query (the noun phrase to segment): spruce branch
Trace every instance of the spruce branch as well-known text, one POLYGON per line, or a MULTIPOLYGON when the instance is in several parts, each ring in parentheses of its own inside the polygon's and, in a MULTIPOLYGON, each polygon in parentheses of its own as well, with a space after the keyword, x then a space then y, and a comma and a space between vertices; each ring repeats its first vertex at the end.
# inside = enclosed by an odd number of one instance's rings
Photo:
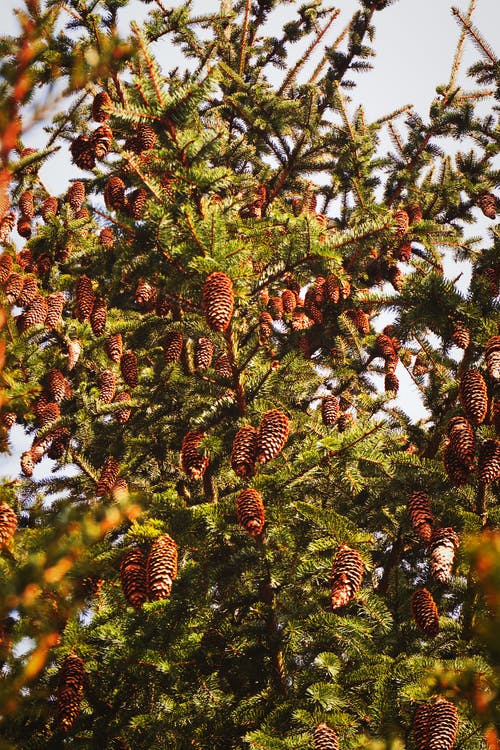
POLYGON ((466 32, 473 40, 478 49, 490 63, 495 64, 497 59, 493 51, 482 37, 477 29, 472 24, 470 20, 470 12, 465 19, 460 10, 452 5, 452 14, 456 16, 466 32))
MULTIPOLYGON (((461 35, 457 47, 451 70, 449 82, 447 88, 447 92, 451 92, 455 87, 456 76, 457 76, 463 53, 464 44, 467 32, 466 27, 463 27, 461 35)), ((471 18, 476 4, 476 0, 470 0, 470 2, 466 18, 466 23, 470 23, 471 18)))

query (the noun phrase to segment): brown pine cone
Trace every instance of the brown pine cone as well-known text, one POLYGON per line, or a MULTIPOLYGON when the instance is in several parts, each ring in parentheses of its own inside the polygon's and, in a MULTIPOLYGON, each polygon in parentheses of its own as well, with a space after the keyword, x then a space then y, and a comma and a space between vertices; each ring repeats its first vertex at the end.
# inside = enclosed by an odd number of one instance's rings
POLYGON ((179 361, 182 353, 183 343, 183 337, 181 332, 176 330, 172 330, 166 332, 163 342, 164 362, 168 365, 179 361))
POLYGON ((430 592, 425 588, 420 588, 415 591, 411 600, 411 608, 413 617, 418 627, 429 637, 435 637, 439 631, 439 617, 437 608, 434 600, 430 592))
POLYGON ((91 111, 93 120, 100 123, 106 122, 110 118, 110 114, 106 110, 112 106, 112 100, 106 91, 100 91, 95 96, 92 105, 91 111))
POLYGON ((268 308, 271 315, 274 320, 281 320, 283 316, 283 311, 284 313, 282 298, 279 296, 274 296, 269 299, 268 308))
POLYGON ((429 737, 427 750, 451 750, 455 742, 458 726, 458 717, 457 710, 453 704, 443 698, 439 697, 431 707, 429 723, 429 737))
POLYGON ((313 733, 313 740, 314 750, 339 750, 339 741, 337 733, 326 724, 323 723, 316 726, 313 733))
POLYGON ((137 357, 133 351, 128 350, 122 354, 120 361, 120 369, 123 377, 127 385, 132 388, 136 387, 138 382, 138 362, 137 357))
POLYGON ((59 204, 57 198, 52 196, 48 196, 44 201, 42 205, 41 211, 42 217, 45 223, 48 223, 49 219, 57 214, 59 204))
POLYGON ((1 218, 0 223, 0 244, 7 242, 8 239, 13 229, 16 224, 16 217, 15 212, 11 211, 1 218))
POLYGON ((115 210, 120 211, 124 209, 126 204, 125 191, 125 185, 122 179, 116 176, 113 176, 108 179, 104 192, 104 199, 106 207, 110 210, 115 210))
POLYGON ((460 401, 463 409, 471 424, 476 426, 482 423, 486 417, 488 404, 487 387, 482 374, 476 369, 468 369, 462 376, 460 382, 460 401))
POLYGON ((116 380, 114 374, 111 370, 108 369, 101 372, 98 377, 99 399, 109 405, 114 399, 116 388, 116 380))
POLYGON ((393 342, 391 337, 383 333, 377 335, 375 344, 377 352, 382 358, 387 359, 396 356, 396 353, 393 342))
POLYGON ((500 380, 500 336, 492 336, 485 345, 485 360, 489 376, 494 380, 500 380))
POLYGON ((423 217, 423 213, 421 207, 417 204, 409 204, 406 208, 409 218, 410 224, 417 223, 421 221, 423 217))
POLYGON ((291 327, 294 332, 296 332, 310 329, 314 325, 314 321, 304 311, 296 309, 292 314, 291 327))
POLYGON ((134 298, 135 303, 141 307, 147 309, 152 309, 156 299, 156 287, 141 277, 139 280, 135 291, 134 298))
POLYGON ((0 417, 0 425, 4 427, 6 430, 10 430, 17 421, 17 416, 15 412, 8 411, 1 414, 0 417))
POLYGON ((14 534, 17 527, 17 514, 5 503, 0 501, 0 545, 4 545, 7 544, 14 534))
POLYGON ((128 198, 127 209, 128 214, 133 218, 140 221, 143 217, 146 204, 148 198, 148 194, 146 190, 142 188, 138 188, 131 193, 128 198))
POLYGON ((227 275, 221 272, 213 272, 206 280, 203 287, 202 308, 209 326, 212 330, 221 332, 226 330, 230 323, 232 317, 234 306, 234 294, 232 281, 227 275))
POLYGON ((386 392, 391 391, 397 393, 399 389, 399 380, 397 376, 396 376, 394 372, 388 372, 385 376, 384 384, 386 392))
POLYGON ((470 343, 470 332, 466 325, 461 321, 456 321, 453 325, 454 330, 451 337, 453 342, 457 347, 466 350, 470 343))
POLYGON ((25 273, 31 273, 33 269, 35 264, 33 256, 31 250, 28 248, 24 248, 18 252, 16 256, 16 262, 21 268, 25 273))
POLYGON ((112 249, 114 245, 114 237, 113 230, 109 227, 104 227, 100 232, 99 237, 99 241, 102 247, 106 249, 112 249))
POLYGON ((62 731, 67 732, 73 725, 80 711, 80 705, 83 697, 85 672, 83 660, 74 654, 71 654, 66 657, 59 673, 57 691, 57 725, 62 731))
POLYGON ((335 305, 339 303, 340 297, 341 287, 341 283, 336 275, 331 274, 326 277, 325 284, 325 289, 326 295, 330 302, 335 305))
POLYGON ((51 269, 53 265, 53 260, 51 255, 47 253, 41 253, 38 258, 33 268, 33 272, 40 276, 47 274, 51 269))
POLYGON ((60 409, 58 404, 54 402, 48 402, 43 405, 43 401, 36 413, 38 426, 42 429, 43 428, 60 418, 60 409))
POLYGON ((212 364, 213 352, 213 343, 208 339, 201 336, 196 343, 194 349, 194 363, 196 370, 203 371, 209 368, 212 364))
POLYGON ((394 252, 394 258, 402 262, 408 262, 412 252, 412 246, 410 242, 405 242, 398 246, 398 247, 394 252))
POLYGON ((338 419, 339 411, 339 401, 337 397, 330 394, 322 398, 321 406, 322 420, 324 425, 330 426, 334 425, 338 419))
POLYGON ((107 304, 105 298, 99 295, 95 297, 94 304, 90 316, 90 323, 93 334, 97 337, 101 336, 105 331, 107 316, 107 304))
POLYGON ((62 314, 65 303, 65 295, 61 292, 56 292, 49 295, 47 299, 48 311, 45 323, 46 327, 51 329, 56 328, 62 323, 62 314))
POLYGON ((485 192, 477 198, 477 204, 485 216, 490 219, 496 219, 496 199, 495 195, 489 192, 485 192))
POLYGON ((23 217, 28 220, 32 220, 34 217, 34 201, 33 194, 30 190, 26 190, 19 196, 19 209, 23 217))
POLYGON ((456 486, 460 486, 467 483, 470 473, 470 471, 456 451, 454 443, 448 440, 445 444, 443 455, 443 461, 446 472, 451 482, 456 486))
POLYGON ((138 126, 135 135, 135 142, 138 153, 153 148, 156 142, 157 136, 153 128, 148 123, 143 123, 138 126))
POLYGON ((68 352, 67 366, 67 370, 70 371, 74 368, 78 361, 81 353, 81 345, 79 341, 75 339, 68 342, 67 346, 68 352))
POLYGON ((28 219, 21 217, 17 223, 17 231, 20 236, 26 239, 30 238, 32 234, 31 221, 28 219))
POLYGON ((160 317, 164 317, 168 315, 172 310, 172 306, 168 299, 164 296, 166 295, 160 294, 157 299, 155 309, 156 315, 160 317))
POLYGON ((400 238, 407 233, 409 227, 410 221, 408 213, 404 209, 399 209, 394 212, 393 216, 396 223, 396 233, 399 239, 400 238))
POLYGON ((419 538, 426 543, 430 541, 432 534, 432 527, 435 519, 434 518, 427 493, 419 490, 414 490, 408 499, 407 508, 413 528, 419 538))
POLYGON ((147 587, 146 560, 140 548, 135 547, 126 551, 121 559, 120 568, 120 579, 122 588, 126 601, 135 609, 141 609, 147 598, 147 587))
POLYGON ((259 343, 264 344, 269 341, 273 331, 272 327, 273 319, 269 312, 264 311, 259 314, 259 343))
POLYGON ((417 355, 414 362, 412 370, 414 376, 418 377, 427 374, 429 371, 429 364, 426 353, 422 349, 417 355))
POLYGON ((282 293, 281 298, 282 305, 284 313, 292 313, 297 305, 297 298, 294 292, 289 289, 285 289, 282 293))
POLYGON ((402 291, 404 285, 405 279, 404 275, 400 268, 396 265, 390 265, 387 269, 387 278, 395 290, 395 291, 400 292, 402 291))
POLYGON ((483 485, 487 485, 500 479, 500 440, 488 439, 482 443, 479 451, 478 468, 478 476, 479 482, 483 485))
POLYGON ((231 379, 233 375, 230 361, 227 353, 223 352, 217 359, 215 363, 214 368, 215 372, 219 377, 227 379, 231 379))
POLYGON ((430 568, 432 576, 441 583, 446 583, 451 579, 455 553, 459 545, 459 538, 452 527, 434 529, 429 546, 431 558, 430 563, 430 568))
POLYGON ((204 474, 209 464, 209 458, 198 451, 198 447, 203 440, 204 434, 198 430, 187 432, 183 440, 181 451, 181 463, 183 471, 190 479, 199 480, 204 474))
POLYGON ((349 309, 345 311, 345 315, 351 320, 357 329, 359 333, 364 334, 368 334, 370 329, 370 324, 368 315, 364 311, 360 309, 349 309))
POLYGON ((338 432, 342 433, 349 429, 354 423, 354 418, 353 414, 349 412, 344 412, 346 413, 340 415, 337 421, 337 426, 338 432))
POLYGON ((81 275, 77 280, 74 293, 75 299, 75 315, 78 321, 82 323, 90 319, 95 300, 95 296, 90 278, 85 275, 81 275))
POLYGON ((129 493, 128 484, 126 480, 122 477, 118 477, 115 483, 111 489, 112 498, 114 502, 120 502, 122 499, 127 497, 129 493))
POLYGON ((11 304, 15 303, 22 291, 24 282, 24 277, 20 274, 12 272, 5 283, 4 291, 8 302, 11 304))
POLYGON ((79 168, 90 171, 95 167, 95 157, 93 145, 90 137, 86 135, 79 135, 72 143, 70 147, 73 163, 77 165, 79 168))
POLYGON ((97 486, 96 495, 98 497, 109 493, 116 482, 120 466, 119 462, 112 456, 108 456, 105 460, 102 466, 97 486))
POLYGON ((432 709, 432 705, 428 703, 422 703, 417 709, 414 714, 412 726, 416 750, 429 750, 430 722, 432 709))
POLYGON ((4 252, 0 257, 0 284, 4 285, 9 277, 12 271, 13 262, 13 258, 9 253, 4 252))
POLYGON ((29 478, 32 476, 35 466, 35 462, 32 455, 31 450, 27 450, 22 453, 20 460, 20 465, 23 475, 29 478))
POLYGON ((330 602, 333 610, 339 609, 349 603, 355 596, 360 588, 364 569, 364 564, 358 552, 346 545, 342 545, 335 555, 332 562, 331 585, 331 595, 330 602))
POLYGON ((254 489, 249 488, 241 491, 237 499, 236 511, 238 523, 249 535, 256 536, 261 534, 265 523, 265 510, 260 493, 254 489))
POLYGON ((24 279, 22 290, 18 297, 16 301, 19 306, 26 306, 30 305, 38 294, 38 283, 36 279, 32 276, 25 276, 24 279))
POLYGON ((240 428, 236 434, 233 443, 231 455, 231 466, 236 475, 243 478, 251 478, 255 473, 255 469, 257 445, 258 431, 249 424, 240 428))
POLYGON ((85 191, 85 184, 81 181, 77 180, 72 183, 67 192, 67 201, 71 207, 76 211, 80 209, 85 199, 86 192, 85 191))
POLYGON ((453 446, 453 451, 460 459, 467 470, 472 471, 474 467, 475 457, 475 435, 472 427, 465 417, 458 415, 450 419, 447 425, 447 434, 453 446))
POLYGON ((91 134, 91 148, 96 159, 103 159, 110 150, 113 138, 113 133, 111 129, 107 124, 102 124, 91 134))
POLYGON ((147 588, 149 598, 154 601, 168 598, 170 595, 173 581, 177 575, 177 563, 178 559, 177 546, 175 542, 167 533, 157 538, 153 544, 147 560, 147 588))
POLYGON ((288 418, 284 413, 277 409, 272 409, 263 414, 257 438, 257 462, 264 464, 276 457, 282 450, 288 438, 289 432, 289 422, 288 418))
POLYGON ((62 372, 56 368, 52 368, 47 374, 46 385, 47 394, 52 401, 59 404, 66 398, 71 397, 71 389, 69 381, 64 376, 62 372))
MULTIPOLYGON (((129 420, 132 411, 131 407, 124 407, 113 412, 118 423, 123 425, 129 420)), ((131 395, 126 392, 121 392, 114 398, 114 403, 119 403, 131 400, 131 395)))
POLYGON ((113 362, 117 363, 120 361, 123 351, 123 346, 122 337, 120 333, 115 333, 117 334, 112 334, 107 337, 105 345, 106 351, 108 356, 113 362))
POLYGON ((62 427, 55 430, 52 434, 52 441, 47 453, 48 457, 53 460, 58 460, 62 458, 66 452, 68 448, 71 435, 69 429, 62 427))
POLYGON ((41 325, 45 322, 48 312, 48 305, 46 299, 37 293, 21 317, 21 330, 24 332, 33 326, 41 325))

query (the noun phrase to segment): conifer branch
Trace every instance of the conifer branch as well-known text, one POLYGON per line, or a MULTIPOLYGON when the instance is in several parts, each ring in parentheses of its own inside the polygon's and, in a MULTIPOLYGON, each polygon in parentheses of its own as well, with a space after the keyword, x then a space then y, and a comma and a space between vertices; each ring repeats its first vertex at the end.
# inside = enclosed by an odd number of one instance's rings
POLYGON ((489 62, 494 64, 497 62, 497 58, 487 43, 480 35, 477 29, 472 24, 468 14, 467 18, 464 18, 460 10, 453 6, 452 9, 452 14, 456 16, 465 29, 467 33, 471 36, 480 52, 482 52, 489 62))
POLYGON ((245 63, 245 59, 247 47, 246 47, 248 31, 249 16, 251 7, 251 0, 246 0, 245 8, 243 25, 242 29, 241 42, 240 55, 238 69, 239 75, 242 76, 244 69, 245 63))
MULTIPOLYGON (((450 92, 455 86, 456 77, 458 72, 462 57, 464 44, 467 32, 467 30, 464 26, 457 47, 456 53, 453 61, 449 83, 448 82, 447 92, 450 92)), ((470 0, 469 8, 467 13, 466 22, 469 23, 476 4, 476 0, 470 0)))
POLYGON ((157 73, 153 62, 136 23, 132 22, 131 27, 133 33, 136 38, 144 58, 148 72, 156 94, 159 103, 163 108, 164 104, 164 100, 162 91, 157 77, 157 73))

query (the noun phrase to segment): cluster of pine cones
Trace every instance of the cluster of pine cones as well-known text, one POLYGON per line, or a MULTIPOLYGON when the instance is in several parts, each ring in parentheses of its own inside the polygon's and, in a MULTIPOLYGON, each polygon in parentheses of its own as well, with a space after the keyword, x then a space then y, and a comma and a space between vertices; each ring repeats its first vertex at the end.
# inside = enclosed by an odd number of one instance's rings
POLYGON ((155 539, 146 558, 141 548, 136 546, 126 551, 121 560, 120 567, 120 577, 122 588, 126 601, 135 609, 140 609, 148 599, 152 601, 163 600, 170 596, 173 582, 177 575, 178 555, 176 542, 167 534, 163 534, 155 539))
POLYGON ((289 421, 287 416, 277 408, 264 413, 258 430, 249 424, 239 429, 234 438, 231 456, 231 465, 236 475, 242 478, 250 478, 255 475, 257 463, 265 464, 279 455, 287 441, 289 433, 289 421))

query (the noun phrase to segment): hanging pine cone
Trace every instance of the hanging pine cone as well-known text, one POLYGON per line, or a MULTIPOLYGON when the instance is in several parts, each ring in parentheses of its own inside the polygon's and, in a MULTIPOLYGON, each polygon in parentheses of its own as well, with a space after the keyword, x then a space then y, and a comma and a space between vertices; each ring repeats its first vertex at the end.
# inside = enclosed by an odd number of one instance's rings
POLYGON ((113 372, 107 369, 101 372, 98 377, 99 397, 100 400, 107 404, 111 403, 114 399, 116 388, 116 380, 113 372))
POLYGON ((411 608, 414 620, 419 628, 429 637, 435 637, 439 631, 439 617, 437 608, 434 600, 430 592, 425 588, 420 588, 415 591, 411 600, 411 608))
POLYGON ((454 443, 448 440, 445 444, 443 455, 443 461, 446 472, 451 482, 456 486, 460 486, 468 482, 470 471, 456 451, 454 443))
MULTIPOLYGON (((124 407, 113 412, 118 423, 123 425, 127 422, 131 415, 132 409, 129 407, 124 407)), ((126 392, 121 392, 114 398, 114 403, 119 403, 131 400, 131 395, 126 392)))
POLYGON ((77 180, 72 183, 68 190, 67 195, 67 201, 73 210, 78 211, 81 207, 85 198, 86 193, 85 190, 85 186, 83 182, 77 180))
POLYGON ((431 557, 430 564, 430 568, 432 576, 441 583, 446 583, 451 579, 455 553, 459 545, 459 538, 452 527, 434 529, 429 547, 431 557))
POLYGON ((307 330, 313 326, 314 322, 304 311, 295 309, 292 314, 291 327, 294 332, 302 331, 307 330))
POLYGON ((264 311, 259 314, 259 343, 264 344, 269 340, 271 336, 273 331, 272 327, 273 319, 269 312, 264 311))
POLYGON ((257 462, 264 464, 276 457, 282 450, 288 438, 289 432, 289 422, 288 418, 284 413, 277 409, 267 411, 263 416, 260 425, 257 441, 257 462))
POLYGON ((228 379, 232 378, 232 370, 230 361, 227 353, 223 352, 217 359, 215 363, 214 368, 216 375, 222 378, 228 379))
POLYGON ((431 508, 428 496, 425 492, 418 490, 414 490, 408 499, 407 508, 413 528, 419 538, 426 543, 430 541, 432 534, 432 528, 434 521, 434 517, 431 508))
POLYGON ((149 124, 143 123, 138 126, 135 137, 136 146, 139 153, 153 148, 156 142, 157 136, 153 128, 149 124))
POLYGON ((417 355, 414 362, 412 370, 415 377, 422 376, 429 372, 429 364, 426 353, 422 349, 417 355))
POLYGON ((385 376, 384 384, 386 392, 391 391, 397 393, 399 389, 399 380, 397 376, 396 376, 394 372, 388 372, 385 376))
POLYGON ((91 134, 91 148, 93 149, 93 153, 96 159, 103 159, 110 150, 113 138, 113 133, 111 129, 107 124, 102 124, 91 134))
POLYGON ((116 176, 113 176, 108 179, 104 192, 104 198, 106 206, 109 210, 115 210, 120 211, 124 209, 126 203, 125 192, 125 185, 122 179, 116 176))
POLYGON ((136 304, 145 309, 152 309, 156 298, 156 288, 145 279, 141 278, 138 282, 134 296, 134 300, 136 304))
POLYGON ((33 268, 33 272, 37 274, 39 277, 49 273, 53 265, 53 261, 52 256, 48 253, 41 253, 38 257, 36 264, 33 268))
POLYGON ((265 523, 265 510, 260 493, 254 489, 249 488, 241 491, 237 499, 236 511, 238 523, 249 535, 256 536, 261 534, 265 523))
POLYGON ((289 289, 285 289, 282 293, 281 298, 282 305, 284 313, 292 313, 297 305, 297 298, 294 292, 289 289))
POLYGON ((167 533, 155 539, 147 560, 147 587, 149 598, 154 601, 168 598, 170 595, 173 581, 177 575, 177 564, 178 556, 176 543, 167 533))
POLYGON ((48 457, 53 460, 58 460, 62 458, 66 452, 68 448, 71 435, 69 430, 64 427, 56 429, 52 435, 52 441, 50 447, 47 452, 48 457))
POLYGON ((12 256, 4 251, 0 257, 0 284, 4 285, 12 272, 13 260, 12 256))
POLYGON ((258 431, 253 427, 248 425, 240 428, 236 434, 233 443, 231 455, 231 466, 236 475, 242 478, 251 478, 255 473, 255 469, 257 445, 258 431))
POLYGON ((128 198, 127 209, 128 214, 133 218, 140 221, 143 217, 146 204, 148 198, 148 194, 146 190, 142 188, 138 188, 131 193, 128 198))
POLYGON ((7 242, 8 239, 13 229, 16 224, 16 214, 12 211, 6 214, 1 218, 0 223, 0 244, 7 242))
POLYGON ((428 746, 427 750, 451 750, 455 742, 458 726, 458 716, 456 706, 440 696, 431 707, 429 722, 429 733, 428 746))
POLYGON ((79 168, 90 171, 95 167, 95 156, 92 142, 89 136, 83 135, 79 135, 72 143, 70 147, 73 163, 76 164, 79 168))
POLYGON ((56 215, 58 211, 58 206, 59 204, 57 198, 52 196, 48 196, 44 201, 42 205, 41 211, 42 217, 45 223, 48 223, 51 217, 56 215))
POLYGON ((31 450, 27 450, 22 453, 20 460, 20 464, 21 470, 24 476, 30 478, 34 472, 35 464, 31 450))
POLYGON ((405 279, 403 273, 400 268, 396 265, 390 265, 387 269, 387 278, 393 287, 397 292, 401 292, 403 288, 405 279))
POLYGON ((233 285, 231 279, 225 274, 221 272, 213 272, 206 280, 203 287, 202 308, 209 326, 212 330, 221 332, 226 330, 230 323, 233 312, 234 304, 234 298, 233 285))
POLYGON ((349 412, 344 412, 346 413, 340 415, 337 421, 337 426, 338 432, 342 433, 349 429, 354 423, 354 418, 353 414, 349 412))
POLYGON ((99 497, 110 492, 117 479, 120 465, 116 459, 112 456, 108 456, 105 460, 101 469, 96 492, 96 496, 99 497))
POLYGON ((410 224, 417 223, 421 221, 423 217, 423 213, 421 207, 417 204, 409 204, 406 208, 409 218, 410 224))
POLYGON ((331 274, 326 277, 325 284, 325 289, 326 295, 328 299, 331 303, 335 305, 339 302, 340 298, 341 284, 338 278, 335 274, 331 274))
POLYGON ((121 560, 120 567, 120 579, 122 588, 126 601, 135 609, 140 609, 147 600, 147 591, 146 560, 140 548, 135 547, 126 551, 121 560))
POLYGON ((45 322, 48 312, 48 307, 46 299, 40 295, 37 294, 24 312, 21 317, 21 329, 24 333, 26 331, 31 327, 41 325, 45 322))
POLYGON ((24 278, 21 274, 15 273, 11 273, 6 282, 4 289, 7 300, 11 305, 17 300, 21 293, 23 288, 24 278))
POLYGON ((500 336, 492 336, 485 345, 485 360, 489 376, 494 380, 500 380, 500 336))
POLYGON ((100 91, 95 96, 92 105, 91 111, 93 120, 100 123, 106 122, 110 118, 110 114, 106 110, 112 106, 112 100, 106 91, 100 91))
POLYGON ((382 333, 377 335, 375 344, 377 353, 384 359, 389 359, 396 356, 394 345, 392 339, 387 334, 382 333))
POLYGON ((364 334, 368 334, 370 329, 370 324, 368 315, 364 311, 360 309, 349 309, 345 311, 345 315, 351 320, 357 329, 359 333, 364 334))
POLYGON ((33 192, 27 190, 20 194, 19 201, 19 209, 24 219, 30 220, 34 218, 34 205, 33 192))
POLYGON ((30 238, 32 233, 31 224, 31 220, 21 217, 17 223, 17 231, 20 236, 26 239, 30 238))
POLYGON ((104 227, 99 234, 99 241, 102 247, 106 249, 112 249, 114 245, 114 237, 113 230, 109 227, 104 227))
POLYGON ((75 339, 68 342, 67 346, 68 352, 67 366, 67 370, 70 371, 74 368, 78 361, 81 353, 81 346, 79 341, 75 339))
POLYGON ((337 397, 333 395, 328 395, 322 398, 321 406, 322 420, 324 425, 330 426, 334 425, 338 419, 339 411, 339 401, 337 397))
POLYGON ((105 331, 107 316, 107 304, 105 298, 102 296, 96 296, 95 301, 90 316, 90 323, 93 334, 97 337, 101 336, 105 331))
POLYGON ((477 200, 477 204, 485 216, 490 219, 496 219, 496 199, 495 195, 489 192, 484 192, 486 193, 481 194, 477 200))
POLYGON ((283 316, 283 311, 284 313, 282 298, 279 296, 274 296, 269 299, 268 308, 271 315, 274 320, 281 320, 283 316))
POLYGON ((429 750, 430 722, 432 707, 430 703, 422 703, 417 709, 414 714, 412 727, 415 741, 416 750, 429 750))
POLYGON ((36 412, 38 426, 42 429, 50 424, 60 418, 60 409, 58 404, 54 402, 48 402, 43 405, 43 401, 36 412))
POLYGON ((163 342, 163 346, 164 360, 165 364, 172 364, 179 361, 182 353, 183 343, 183 337, 181 332, 176 330, 172 330, 166 332, 163 342))
POLYGON ((332 564, 331 583, 331 608, 334 610, 341 608, 350 602, 355 596, 360 588, 363 574, 364 566, 363 562, 358 552, 346 545, 342 545, 334 556, 332 564))
POLYGON ((396 223, 396 235, 400 238, 407 233, 409 226, 410 221, 408 213, 404 209, 399 209, 394 212, 394 219, 396 223))
POLYGON ((0 502, 0 545, 7 544, 14 534, 17 527, 17 517, 15 512, 4 502, 0 502))
POLYGON ((466 325, 461 321, 456 321, 453 325, 454 330, 451 337, 453 342, 457 347, 466 350, 470 343, 470 332, 466 325))
POLYGON ((478 466, 478 474, 479 482, 483 485, 487 485, 500 479, 500 440, 488 439, 482 443, 479 453, 478 466))
POLYGON ((201 336, 196 343, 194 349, 194 362, 195 368, 199 371, 203 371, 209 368, 212 364, 213 352, 213 343, 208 339, 201 336))
POLYGON ((31 250, 28 248, 24 248, 18 252, 16 256, 16 262, 21 268, 25 273, 31 273, 34 266, 34 259, 31 250))
POLYGON ((337 733, 326 724, 323 723, 316 726, 314 730, 313 737, 314 750, 339 750, 339 741, 337 733))
POLYGON ((408 242, 400 244, 394 252, 394 258, 402 262, 407 262, 410 258, 412 251, 412 247, 411 243, 408 242))
POLYGON ((450 419, 447 425, 447 434, 453 446, 453 450, 460 459, 467 470, 472 471, 474 467, 475 449, 475 435, 472 427, 465 417, 458 415, 450 419))
POLYGON ((55 292, 48 296, 47 301, 48 311, 45 323, 46 327, 52 329, 57 328, 62 322, 62 314, 65 302, 65 295, 61 292, 55 292))
POLYGON ((59 673, 57 691, 57 724, 60 729, 65 732, 71 728, 80 711, 80 704, 83 697, 85 669, 82 659, 73 653, 66 657, 59 673))
POLYGON ((129 493, 128 484, 126 480, 122 477, 118 477, 115 483, 111 489, 111 495, 114 502, 120 502, 122 499, 127 497, 129 493))
POLYGON ((123 377, 127 385, 132 388, 136 387, 138 382, 138 362, 137 357, 133 351, 129 350, 124 352, 120 360, 120 369, 123 377))
POLYGON ((156 315, 160 317, 165 317, 171 312, 172 308, 171 304, 164 294, 160 294, 157 299, 155 309, 156 315))
POLYGON ((62 372, 56 368, 52 368, 47 375, 46 386, 47 393, 52 401, 59 404, 66 398, 71 397, 71 389, 69 381, 64 376, 62 372))
POLYGON ((26 306, 30 305, 38 294, 38 283, 36 279, 32 276, 26 276, 24 279, 22 290, 18 297, 16 301, 19 306, 26 306))
POLYGON ((108 356, 113 362, 117 363, 120 361, 123 351, 123 346, 122 337, 120 333, 115 333, 117 334, 112 334, 107 337, 105 345, 106 351, 108 356))
POLYGON ((486 417, 488 401, 486 384, 482 375, 477 369, 469 369, 462 375, 460 383, 460 401, 466 415, 471 423, 476 426, 482 423, 486 417))
POLYGON ((15 412, 9 412, 5 412, 0 415, 0 425, 6 429, 6 430, 10 430, 17 421, 17 416, 15 412))
POLYGON ((77 280, 75 287, 75 315, 78 321, 82 323, 89 320, 95 301, 95 296, 90 278, 85 275, 81 275, 77 280))
POLYGON ((187 433, 183 440, 181 451, 181 463, 183 471, 190 479, 199 480, 204 474, 209 464, 209 458, 198 451, 198 448, 203 439, 204 435, 201 431, 195 430, 187 433))

